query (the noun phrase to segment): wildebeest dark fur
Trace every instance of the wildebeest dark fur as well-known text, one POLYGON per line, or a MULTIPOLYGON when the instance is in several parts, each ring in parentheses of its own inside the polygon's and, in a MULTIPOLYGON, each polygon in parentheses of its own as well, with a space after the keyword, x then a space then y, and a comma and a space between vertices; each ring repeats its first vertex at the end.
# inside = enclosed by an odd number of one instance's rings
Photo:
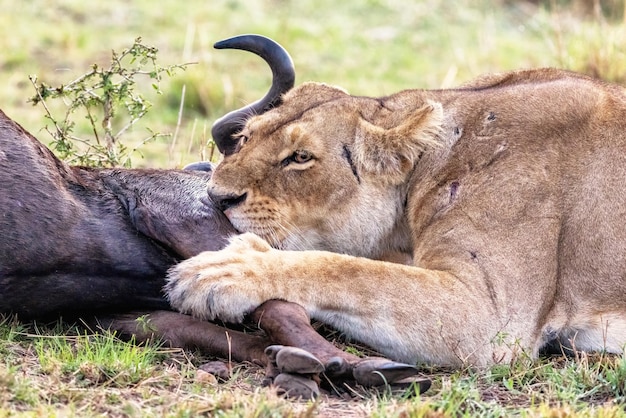
POLYGON ((21 318, 37 318, 87 313, 169 308, 161 292, 166 270, 178 261, 204 250, 214 250, 222 247, 227 237, 234 232, 227 219, 206 200, 206 182, 210 174, 202 171, 103 169, 72 167, 59 160, 43 145, 0 111, 0 313, 16 313, 21 318))

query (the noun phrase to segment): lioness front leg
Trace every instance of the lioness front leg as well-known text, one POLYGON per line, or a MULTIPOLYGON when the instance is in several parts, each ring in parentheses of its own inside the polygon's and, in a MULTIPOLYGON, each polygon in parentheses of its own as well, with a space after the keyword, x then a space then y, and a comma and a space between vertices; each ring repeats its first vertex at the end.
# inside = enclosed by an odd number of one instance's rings
POLYGON ((496 346, 491 342, 503 329, 493 308, 483 302, 487 297, 480 286, 481 280, 462 280, 449 273, 320 251, 282 251, 273 249, 264 241, 251 233, 237 236, 223 251, 206 252, 181 263, 170 271, 166 290, 171 304, 180 311, 211 320, 218 318, 227 322, 239 322, 263 302, 273 299, 287 300, 302 305, 311 317, 326 323, 396 360, 413 363, 419 361, 439 364, 460 365, 466 363, 481 365, 510 358, 511 347, 506 344, 496 346))

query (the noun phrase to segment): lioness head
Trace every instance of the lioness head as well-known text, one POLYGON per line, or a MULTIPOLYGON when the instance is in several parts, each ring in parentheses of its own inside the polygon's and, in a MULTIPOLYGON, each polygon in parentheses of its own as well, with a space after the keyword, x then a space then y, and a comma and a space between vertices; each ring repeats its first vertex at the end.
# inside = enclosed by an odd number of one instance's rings
POLYGON ((416 162, 425 149, 436 143, 443 112, 439 103, 408 104, 401 101, 355 97, 338 88, 318 83, 306 83, 270 100, 281 103, 268 111, 251 117, 232 134, 231 151, 218 166, 209 184, 209 194, 222 208, 237 230, 256 233, 274 246, 283 249, 321 249, 361 256, 376 257, 389 250, 408 250, 408 238, 394 231, 404 222, 404 212, 406 181, 416 162))

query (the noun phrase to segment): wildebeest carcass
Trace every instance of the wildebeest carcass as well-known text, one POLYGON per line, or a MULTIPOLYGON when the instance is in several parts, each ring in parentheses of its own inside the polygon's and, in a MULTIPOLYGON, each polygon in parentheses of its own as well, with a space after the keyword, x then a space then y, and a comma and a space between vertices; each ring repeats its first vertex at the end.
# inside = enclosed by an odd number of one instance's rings
MULTIPOLYGON (((96 317, 125 334, 134 334, 140 340, 157 336, 174 346, 198 348, 209 354, 238 360, 271 363, 273 375, 282 370, 311 373, 311 360, 315 371, 325 371, 330 375, 353 378, 364 384, 379 384, 383 375, 389 382, 413 374, 415 368, 381 359, 359 359, 338 349, 311 329, 308 315, 297 305, 279 301, 268 301, 251 316, 267 336, 254 336, 234 331, 172 311, 162 293, 167 269, 179 261, 204 251, 221 249, 236 232, 224 215, 208 198, 206 184, 211 175, 211 164, 194 165, 188 170, 123 169, 99 169, 70 166, 63 162, 25 130, 0 111, 0 314, 17 314, 20 319, 49 319, 59 317, 96 317), (149 312, 150 330, 138 325, 136 317, 149 312), (318 358, 297 350, 280 350, 280 345, 300 347, 318 358)), ((283 47, 261 36, 244 36, 221 46, 255 52, 267 61, 274 74, 272 86, 266 97, 246 110, 272 105, 294 82, 293 64, 283 47)))

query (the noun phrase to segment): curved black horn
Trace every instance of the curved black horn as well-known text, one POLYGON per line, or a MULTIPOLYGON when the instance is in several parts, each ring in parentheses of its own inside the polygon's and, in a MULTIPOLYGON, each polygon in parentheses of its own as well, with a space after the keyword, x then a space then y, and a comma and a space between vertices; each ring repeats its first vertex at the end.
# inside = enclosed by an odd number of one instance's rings
POLYGON ((241 35, 218 42, 213 46, 217 49, 239 49, 255 53, 265 60, 271 68, 273 76, 271 88, 263 98, 242 108, 226 114, 214 123, 212 129, 212 136, 219 150, 225 155, 232 154, 235 150, 237 144, 232 137, 233 134, 242 129, 245 122, 250 116, 263 113, 278 104, 283 93, 291 89, 295 82, 295 71, 293 63, 288 53, 281 45, 266 37, 258 35, 241 35))

